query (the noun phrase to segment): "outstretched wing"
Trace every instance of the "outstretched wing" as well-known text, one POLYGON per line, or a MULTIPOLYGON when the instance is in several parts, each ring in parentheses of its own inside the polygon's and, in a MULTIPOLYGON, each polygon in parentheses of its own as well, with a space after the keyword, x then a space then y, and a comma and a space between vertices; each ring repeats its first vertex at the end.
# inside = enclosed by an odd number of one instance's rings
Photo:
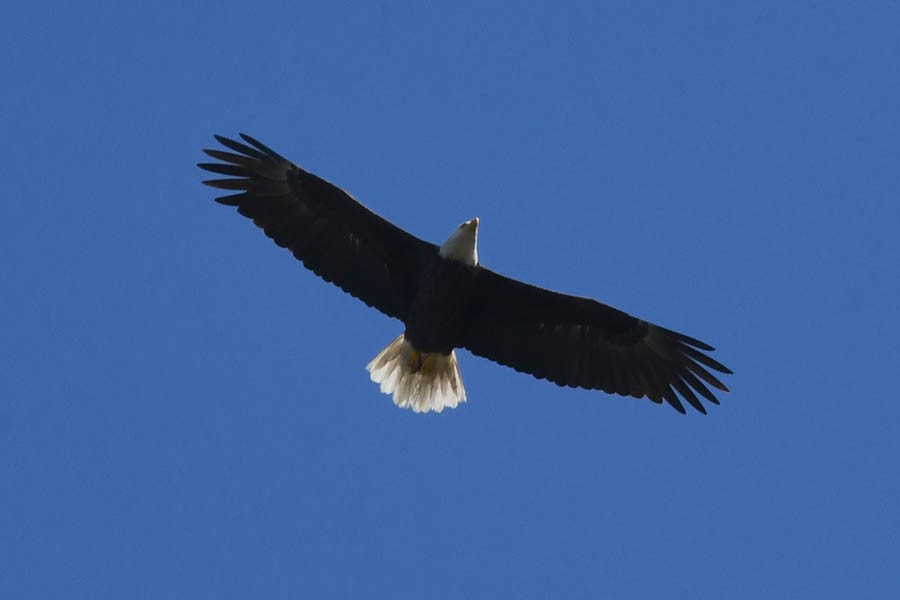
POLYGON ((646 397, 658 404, 665 400, 681 413, 685 412, 678 395, 700 412, 706 412, 696 393, 718 405, 718 401, 707 385, 723 391, 729 391, 709 370, 730 374, 730 370, 705 354, 714 348, 698 340, 638 319, 594 300, 557 293, 520 282, 479 267, 474 284, 471 325, 463 335, 463 346, 474 354, 561 385, 601 390, 626 396, 646 397))
POLYGON ((220 136, 214 137, 232 152, 206 148, 205 153, 222 162, 197 164, 202 169, 231 177, 204 181, 206 185, 239 193, 217 198, 218 203, 236 207, 239 213, 249 218, 280 246, 287 248, 310 270, 371 306, 392 317, 404 319, 413 296, 420 266, 428 255, 437 253, 437 247, 408 233, 375 214, 338 187, 302 169, 251 137, 240 134, 248 145, 220 136))

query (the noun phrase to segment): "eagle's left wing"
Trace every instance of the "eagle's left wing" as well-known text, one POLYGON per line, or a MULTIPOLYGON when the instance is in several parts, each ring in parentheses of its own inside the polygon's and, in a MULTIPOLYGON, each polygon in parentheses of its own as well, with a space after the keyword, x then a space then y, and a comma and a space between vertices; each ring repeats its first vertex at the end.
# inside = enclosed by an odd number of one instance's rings
POLYGON ((678 395, 699 411, 705 414, 705 409, 697 397, 697 392, 709 401, 719 404, 707 385, 723 391, 729 391, 708 369, 728 374, 730 370, 704 353, 714 350, 711 346, 693 338, 639 319, 594 300, 554 292, 505 277, 482 267, 477 268, 472 300, 470 327, 462 334, 461 345, 477 355, 560 385, 600 390, 625 396, 646 397, 658 404, 665 400, 681 413, 685 412, 678 395))

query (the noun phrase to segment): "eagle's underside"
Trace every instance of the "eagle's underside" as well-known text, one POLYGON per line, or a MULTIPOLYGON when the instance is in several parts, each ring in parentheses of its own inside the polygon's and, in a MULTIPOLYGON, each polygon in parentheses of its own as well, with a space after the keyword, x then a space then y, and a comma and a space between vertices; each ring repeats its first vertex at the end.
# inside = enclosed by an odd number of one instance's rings
POLYGON ((204 152, 221 162, 199 164, 200 168, 229 177, 206 181, 206 185, 235 192, 216 199, 249 218, 280 246, 289 249, 308 269, 385 314, 403 321, 407 330, 367 365, 373 380, 401 406, 420 412, 439 411, 465 401, 466 396, 453 348, 465 348, 479 356, 564 386, 579 387, 667 403, 684 414, 683 401, 705 414, 700 398, 719 404, 710 387, 724 392, 729 390, 712 372, 731 374, 730 370, 707 354, 714 349, 704 342, 649 323, 591 299, 553 292, 499 275, 479 264, 477 252, 477 218, 462 224, 441 247, 427 243, 384 220, 335 186, 302 169, 249 136, 241 135, 245 143, 215 136, 228 151, 209 149, 204 152))

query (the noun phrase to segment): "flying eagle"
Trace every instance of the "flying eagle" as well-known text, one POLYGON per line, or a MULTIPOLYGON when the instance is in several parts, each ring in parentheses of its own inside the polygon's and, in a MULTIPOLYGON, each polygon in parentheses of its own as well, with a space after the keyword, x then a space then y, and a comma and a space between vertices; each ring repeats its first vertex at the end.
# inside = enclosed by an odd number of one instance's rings
POLYGON ((205 185, 237 192, 215 200, 233 208, 260 227, 277 245, 289 249, 308 269, 379 311, 404 323, 406 329, 367 365, 371 378, 398 406, 418 412, 441 411, 467 400, 454 348, 465 348, 474 354, 563 386, 602 390, 608 393, 666 402, 683 414, 685 410, 679 397, 703 414, 707 413, 697 394, 718 405, 709 387, 729 391, 709 370, 730 374, 730 370, 706 354, 714 349, 704 342, 648 322, 591 299, 558 293, 505 277, 480 265, 477 250, 478 217, 463 223, 439 246, 423 241, 372 212, 341 189, 299 167, 250 136, 240 134, 246 144, 220 136, 214 136, 228 151, 207 148, 204 153, 222 162, 197 164, 202 169, 231 177, 204 181, 205 185))

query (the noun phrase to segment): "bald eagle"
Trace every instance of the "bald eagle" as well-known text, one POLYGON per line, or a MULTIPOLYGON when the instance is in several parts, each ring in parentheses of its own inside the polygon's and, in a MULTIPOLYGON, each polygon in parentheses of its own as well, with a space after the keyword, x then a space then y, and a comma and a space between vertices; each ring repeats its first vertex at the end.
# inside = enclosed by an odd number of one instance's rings
POLYGON ((197 164, 201 169, 230 177, 203 181, 207 186, 237 192, 215 199, 251 219, 279 246, 289 249, 308 269, 379 311, 404 323, 406 329, 366 366, 371 378, 398 406, 418 412, 441 411, 466 401, 466 393, 454 349, 458 348, 562 386, 578 387, 669 404, 683 414, 682 398, 700 413, 707 413, 697 394, 718 405, 709 387, 729 391, 709 370, 730 374, 730 370, 706 354, 714 349, 702 341, 648 322, 591 299, 554 292, 505 277, 480 265, 477 249, 478 217, 462 223, 441 246, 423 241, 378 216, 341 189, 298 166, 251 137, 241 134, 244 143, 220 136, 214 136, 228 151, 207 148, 204 153, 221 162, 197 164))

